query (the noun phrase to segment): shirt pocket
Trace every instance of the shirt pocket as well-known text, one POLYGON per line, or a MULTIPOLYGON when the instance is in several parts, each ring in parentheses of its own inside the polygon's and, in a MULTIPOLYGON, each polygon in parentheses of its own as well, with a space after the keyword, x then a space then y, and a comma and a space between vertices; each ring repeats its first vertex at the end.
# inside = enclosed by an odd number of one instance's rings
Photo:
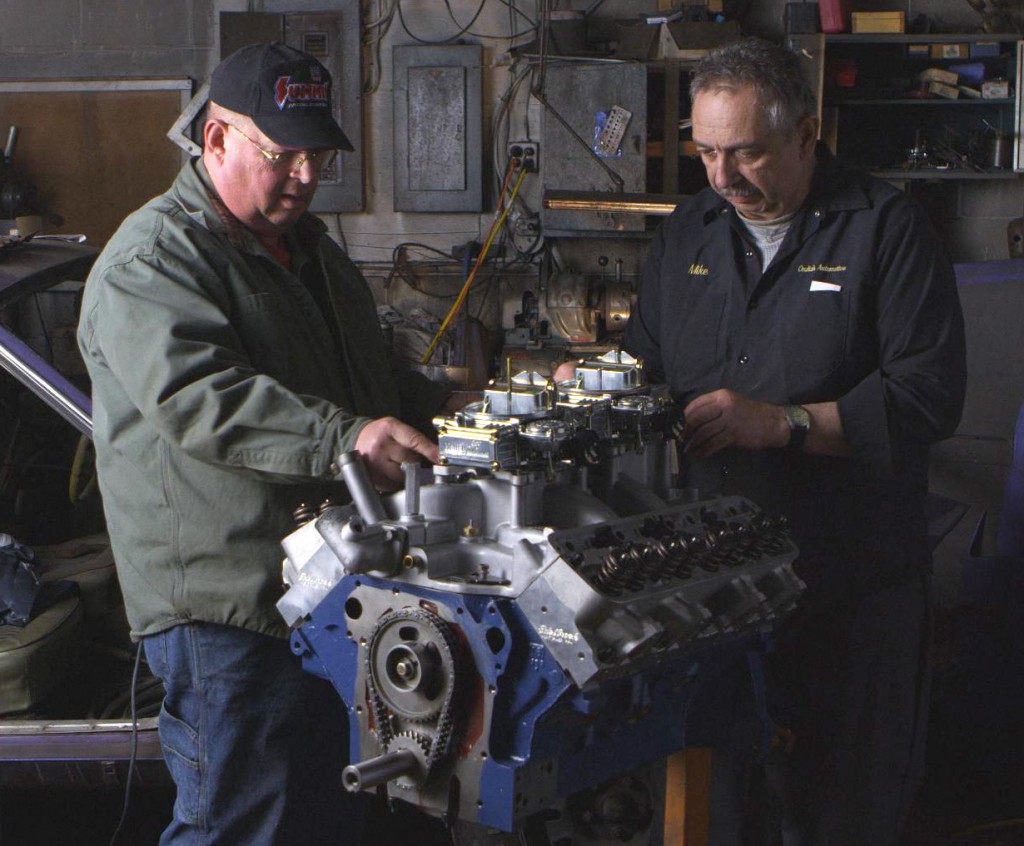
POLYGON ((841 369, 847 358, 849 347, 850 320, 860 288, 856 281, 845 278, 838 280, 825 276, 801 279, 801 291, 790 303, 783 318, 784 331, 782 339, 789 392, 791 397, 796 398, 828 383, 831 376, 841 369))

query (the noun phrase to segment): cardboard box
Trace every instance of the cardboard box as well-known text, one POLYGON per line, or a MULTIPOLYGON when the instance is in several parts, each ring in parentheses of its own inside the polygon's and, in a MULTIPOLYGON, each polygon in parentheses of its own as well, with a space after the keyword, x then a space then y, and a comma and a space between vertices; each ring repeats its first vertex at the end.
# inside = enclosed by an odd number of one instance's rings
POLYGON ((901 11, 855 12, 851 12, 851 32, 856 33, 903 33, 905 29, 905 13, 901 11))
POLYGON ((959 90, 955 85, 950 85, 940 82, 933 81, 928 83, 928 91, 940 97, 951 99, 958 99, 960 94, 959 90))
POLYGON ((981 94, 983 99, 1002 99, 1009 98, 1010 94, 1009 81, 1004 79, 983 81, 981 87, 981 94))
POLYGON ((918 80, 922 82, 938 82, 954 86, 958 84, 959 80, 958 73, 953 71, 939 68, 928 68, 918 74, 918 80))
POLYGON ((930 54, 930 45, 926 43, 912 43, 907 45, 907 53, 908 57, 928 57, 930 54))
POLYGON ((957 59, 969 57, 969 48, 967 43, 932 43, 930 55, 933 58, 946 58, 957 59))
POLYGON ((980 57, 994 57, 1000 55, 1000 46, 999 42, 991 41, 972 42, 969 46, 969 55, 971 58, 980 57))

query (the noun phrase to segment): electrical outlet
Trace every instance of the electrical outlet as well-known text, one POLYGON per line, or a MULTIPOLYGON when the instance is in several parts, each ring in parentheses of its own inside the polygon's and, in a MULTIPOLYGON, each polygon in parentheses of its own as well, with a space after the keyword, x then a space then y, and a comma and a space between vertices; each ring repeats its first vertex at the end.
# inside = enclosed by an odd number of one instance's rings
POLYGON ((507 143, 507 154, 509 159, 517 159, 520 163, 520 167, 530 172, 534 172, 538 170, 539 154, 539 146, 537 142, 533 141, 512 141, 507 143))

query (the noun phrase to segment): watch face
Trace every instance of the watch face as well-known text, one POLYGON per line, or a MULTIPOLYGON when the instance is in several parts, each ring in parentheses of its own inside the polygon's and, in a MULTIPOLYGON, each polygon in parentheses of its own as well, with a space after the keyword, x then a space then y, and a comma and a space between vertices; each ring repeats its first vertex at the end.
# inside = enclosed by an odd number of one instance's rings
POLYGON ((806 409, 801 406, 789 406, 786 410, 787 421, 791 428, 797 428, 807 430, 810 425, 810 416, 806 409))
POLYGON ((790 437, 788 445, 790 449, 801 450, 810 427, 810 416, 806 409, 801 406, 785 406, 785 411, 787 422, 790 428, 790 437))

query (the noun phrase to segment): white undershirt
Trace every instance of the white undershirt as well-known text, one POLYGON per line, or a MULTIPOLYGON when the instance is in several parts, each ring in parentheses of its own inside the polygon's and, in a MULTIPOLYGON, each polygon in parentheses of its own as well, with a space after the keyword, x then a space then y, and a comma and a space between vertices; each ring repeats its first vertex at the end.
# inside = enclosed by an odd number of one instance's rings
POLYGON ((749 220, 738 214, 739 218, 753 237, 762 259, 762 271, 769 265, 777 253, 783 241, 796 212, 794 212, 779 218, 768 221, 757 221, 749 220))

